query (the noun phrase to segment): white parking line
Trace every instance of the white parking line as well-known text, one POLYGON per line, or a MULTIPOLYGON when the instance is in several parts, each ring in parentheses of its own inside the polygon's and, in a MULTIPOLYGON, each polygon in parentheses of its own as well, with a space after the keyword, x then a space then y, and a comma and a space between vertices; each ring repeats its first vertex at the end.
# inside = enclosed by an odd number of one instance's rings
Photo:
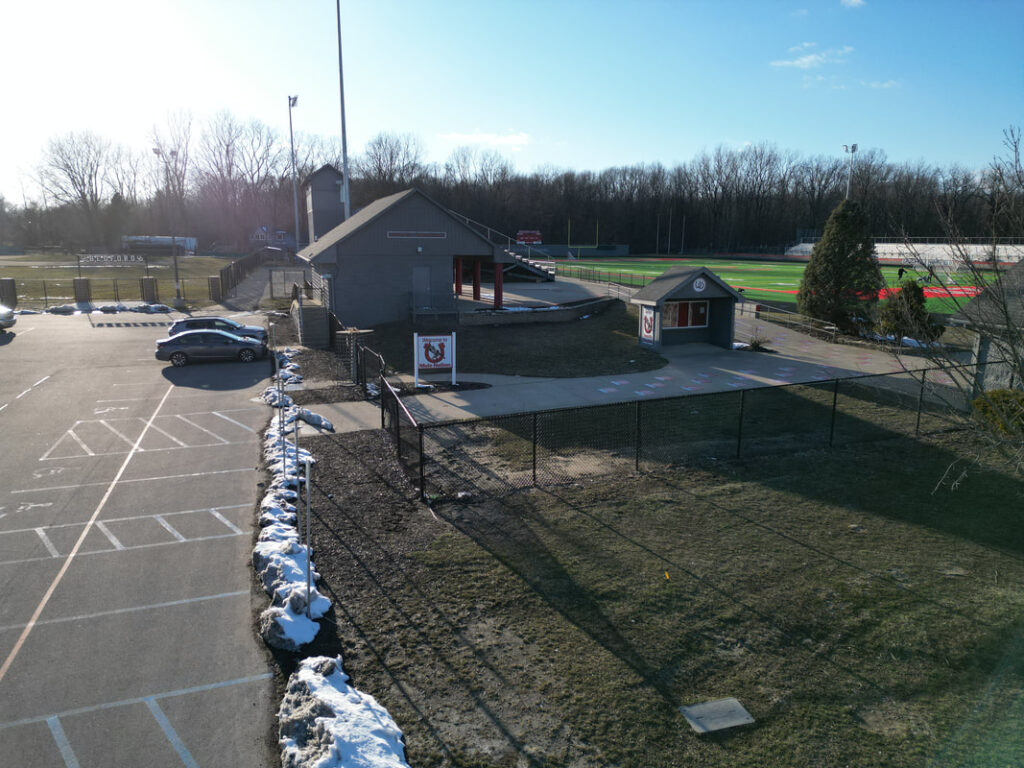
POLYGON ((104 534, 113 546, 115 550, 121 550, 125 549, 124 545, 118 540, 102 521, 96 521, 94 526, 104 534))
POLYGON ((33 529, 37 534, 52 557, 60 557, 59 553, 45 532, 42 527, 33 529))
POLYGON ((9 406, 8 405, 7 403, 2 404, 4 405, 0 405, 0 411, 1 411, 9 406))
POLYGON ((220 521, 233 532, 236 534, 240 535, 244 533, 215 509, 211 508, 210 511, 211 515, 220 521))
MULTIPOLYGON (((105 518, 103 522, 107 524, 156 518, 163 518, 210 511, 208 507, 183 510, 162 513, 158 515, 137 515, 113 518, 105 518)), ((79 522, 61 523, 48 526, 43 526, 39 529, 46 531, 61 528, 72 527, 84 525, 84 520, 79 522)), ((35 531, 38 527, 29 527, 25 528, 0 531, 0 537, 7 535, 35 531)), ((251 508, 251 504, 243 504, 221 505, 214 508, 218 510, 228 510, 246 508, 251 508)), ((44 507, 52 506, 52 503, 38 504, 31 504, 26 501, 21 504, 27 508, 39 506, 44 507)))
POLYGON ((47 724, 59 749, 65 764, 66 768, 80 768, 78 761, 68 741, 65 733, 58 717, 54 716, 47 719, 47 724))
POLYGON ((154 425, 153 429, 161 434, 162 434, 180 447, 186 448, 189 447, 188 444, 178 439, 164 430, 154 425))
MULTIPOLYGON (((214 411, 213 414, 248 431, 254 433, 256 430, 253 429, 244 424, 227 416, 225 416, 223 412, 214 411)), ((244 409, 247 410, 252 410, 250 409, 244 409)))
MULTIPOLYGON (((129 438, 116 429, 106 420, 100 420, 98 422, 108 429, 130 446, 132 446, 134 441, 129 438)), ((146 449, 139 448, 137 449, 140 453, 146 449)))
POLYGON ((42 383, 49 379, 50 377, 51 376, 47 375, 32 385, 33 388, 38 386, 42 383))
POLYGON ((186 538, 169 524, 162 515, 153 515, 154 519, 174 537, 177 541, 182 542, 186 541, 186 538))
MULTIPOLYGON (((176 418, 205 433, 218 440, 223 444, 229 444, 230 441, 223 438, 211 431, 192 421, 185 416, 178 414, 176 418)), ((180 443, 182 446, 187 445, 184 443, 180 443)))
POLYGON ((163 397, 152 413, 146 426, 114 477, 110 482, 105 493, 96 507, 89 521, 34 611, 28 625, 23 630, 0 668, 0 683, 3 680, 49 601, 67 572, 89 533, 92 526, 95 523, 135 454, 138 447, 148 430, 148 426, 155 420, 174 387, 173 383, 168 388, 163 397))
MULTIPOLYGON (((209 541, 248 535, 244 533, 237 534, 230 532, 222 534, 215 534, 187 539, 182 542, 172 541, 156 542, 138 545, 126 546, 119 550, 114 548, 79 552, 78 557, 85 557, 93 555, 105 554, 166 546, 209 541)), ((48 557, 34 557, 0 562, 0 566, 16 565, 49 560, 54 558, 48 557)))
POLYGON ((179 755, 186 768, 199 768, 198 764, 182 741, 169 721, 157 703, 155 699, 150 698, 143 700, 159 724, 165 735, 179 755))
MULTIPOLYGON (((251 466, 246 468, 211 471, 174 475, 118 480, 121 484, 198 477, 241 472, 253 472, 251 466)), ((96 482, 73 485, 56 486, 34 489, 22 489, 10 491, 11 494, 38 493, 59 490, 64 490, 107 485, 105 482, 96 482)))
POLYGON ((52 717, 65 718, 72 716, 137 704, 144 703, 149 699, 157 700, 213 690, 267 680, 272 677, 272 673, 263 673, 258 675, 160 693, 149 696, 132 698, 74 709, 48 715, 36 716, 0 724, 0 730, 47 721, 52 717))
MULTIPOLYGON (((37 621, 37 626, 48 625, 85 620, 123 614, 173 607, 212 600, 236 597, 249 594, 248 589, 211 595, 126 608, 116 609, 88 614, 83 614, 37 621)), ((27 624, 16 624, 14 625, 0 626, 0 632, 23 628, 27 624)))

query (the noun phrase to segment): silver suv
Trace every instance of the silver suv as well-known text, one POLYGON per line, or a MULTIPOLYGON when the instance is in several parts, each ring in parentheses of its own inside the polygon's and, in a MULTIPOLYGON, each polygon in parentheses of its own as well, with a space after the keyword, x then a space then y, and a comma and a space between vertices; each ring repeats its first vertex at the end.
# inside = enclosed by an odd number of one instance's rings
POLYGON ((252 338, 266 344, 268 337, 268 332, 264 327, 242 324, 232 319, 214 316, 199 316, 185 318, 177 321, 170 326, 168 335, 173 336, 187 331, 202 330, 216 330, 226 332, 238 336, 252 338))

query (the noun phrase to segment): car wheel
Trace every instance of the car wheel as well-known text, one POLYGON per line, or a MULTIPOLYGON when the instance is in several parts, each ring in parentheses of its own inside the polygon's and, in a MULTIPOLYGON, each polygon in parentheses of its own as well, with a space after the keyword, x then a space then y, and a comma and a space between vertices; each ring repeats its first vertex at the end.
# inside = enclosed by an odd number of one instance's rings
POLYGON ((186 365, 188 361, 186 354, 182 352, 175 352, 170 356, 170 360, 174 367, 182 367, 186 365))
POLYGON ((255 358, 255 351, 248 349, 242 349, 239 353, 238 357, 240 361, 244 363, 248 363, 252 362, 255 358))

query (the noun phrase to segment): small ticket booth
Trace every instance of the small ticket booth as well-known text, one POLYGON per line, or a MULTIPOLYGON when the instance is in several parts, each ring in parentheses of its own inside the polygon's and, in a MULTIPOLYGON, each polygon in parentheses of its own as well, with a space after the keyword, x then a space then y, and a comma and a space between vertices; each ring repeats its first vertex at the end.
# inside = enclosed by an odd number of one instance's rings
POLYGON ((691 343, 706 343, 732 350, 735 330, 735 303, 742 300, 738 292, 705 267, 675 267, 662 274, 632 297, 631 303, 638 306, 640 310, 638 335, 641 346, 659 349, 664 346, 691 343))

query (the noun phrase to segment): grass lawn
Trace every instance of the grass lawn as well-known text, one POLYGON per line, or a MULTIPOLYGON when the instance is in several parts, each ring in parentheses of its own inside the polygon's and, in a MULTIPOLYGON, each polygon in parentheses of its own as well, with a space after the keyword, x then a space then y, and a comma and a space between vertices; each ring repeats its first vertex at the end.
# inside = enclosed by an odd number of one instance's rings
POLYGON ((434 517, 371 483, 329 481, 358 464, 341 435, 311 441, 321 472, 313 503, 317 564, 338 607, 336 630, 349 675, 385 705, 404 730, 409 764, 437 766, 890 766, 1016 766, 1024 745, 1024 540, 1022 483, 995 470, 972 470, 956 491, 935 487, 953 458, 954 443, 897 440, 834 451, 822 451, 587 480, 499 497, 482 494, 434 506, 434 517), (692 734, 677 707, 729 696, 739 698, 757 724, 709 739, 692 734))
MULTIPOLYGON (((495 329, 487 327, 460 327, 457 332, 457 366, 460 373, 486 373, 552 377, 580 377, 646 371, 662 367, 666 362, 660 355, 637 345, 637 318, 620 302, 614 302, 609 309, 572 323, 545 323, 513 325, 501 328, 500 343, 495 343, 495 329)), ((410 322, 401 322, 378 326, 366 342, 369 347, 381 354, 393 370, 411 374, 413 370, 413 328, 410 322)))
MULTIPOLYGON (((558 273, 568 276, 580 276, 591 270, 599 273, 600 279, 629 284, 641 285, 674 266, 706 266, 735 288, 742 288, 747 300, 795 305, 797 293, 806 264, 798 262, 776 262, 703 258, 682 258, 639 256, 626 259, 585 259, 556 261, 558 273)), ((957 305, 947 297, 928 298, 926 304, 930 312, 949 313, 957 311, 957 305)), ((899 266, 881 266, 882 273, 888 286, 894 287, 899 284, 898 274, 899 266)), ((927 278, 927 273, 908 269, 904 277, 927 278)), ((951 284, 960 285, 959 279, 967 280, 965 276, 953 275, 951 284)))
MULTIPOLYGON (((147 263, 93 262, 82 260, 80 267, 73 255, 46 253, 30 253, 25 255, 0 257, 0 278, 11 278, 16 280, 19 306, 38 307, 74 301, 73 279, 79 276, 92 279, 92 299, 98 302, 140 300, 138 279, 148 275, 158 279, 161 287, 160 296, 165 302, 174 296, 174 273, 173 260, 170 255, 150 256, 147 263)), ((230 259, 214 257, 179 255, 178 260, 178 271, 186 297, 207 295, 207 277, 217 274, 230 263, 230 259)))

